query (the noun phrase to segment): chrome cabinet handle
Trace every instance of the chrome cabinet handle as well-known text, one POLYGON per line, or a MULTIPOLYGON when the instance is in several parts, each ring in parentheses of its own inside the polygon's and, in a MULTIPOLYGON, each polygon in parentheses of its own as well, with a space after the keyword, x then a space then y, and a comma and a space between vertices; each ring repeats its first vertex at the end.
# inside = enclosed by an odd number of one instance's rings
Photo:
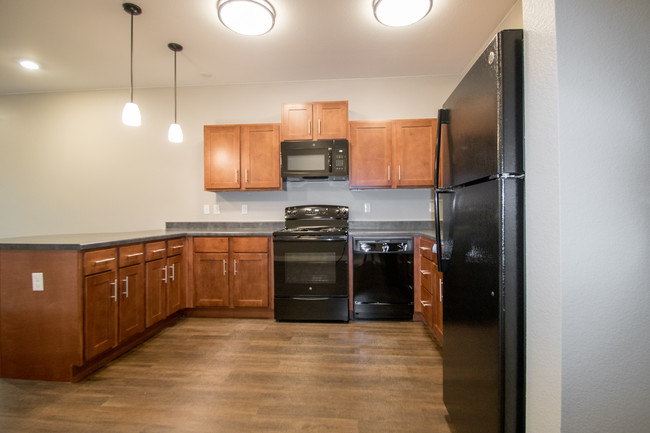
POLYGON ((311 134, 311 120, 308 120, 308 134, 311 134))
POLYGON ((234 260, 234 274, 236 277, 237 273, 237 260, 234 260))
POLYGON ((225 276, 227 273, 226 264, 226 260, 222 260, 223 266, 223 275, 225 276))
POLYGON ((248 169, 245 169, 245 182, 247 185, 248 181, 248 169))
POLYGON ((442 295, 443 289, 443 283, 442 279, 440 279, 439 286, 439 301, 442 302, 443 300, 443 293, 442 295))
POLYGON ((392 166, 388 165, 388 181, 391 181, 391 167, 392 166))
POLYGON ((319 119, 318 122, 318 133, 320 136, 321 132, 321 119, 319 119))
POLYGON ((113 257, 111 258, 109 258, 95 261, 96 264, 103 263, 115 260, 117 258, 113 257))
POLYGON ((114 286, 114 292, 113 296, 110 296, 109 298, 114 300, 114 302, 117 302, 117 287, 118 283, 116 278, 113 283, 109 283, 114 286))
POLYGON ((172 273, 170 278, 173 282, 175 279, 175 264, 172 264, 171 267, 172 273))
POLYGON ((166 265, 163 269, 164 269, 164 276, 162 280, 163 281, 166 283, 167 283, 168 276, 168 272, 167 267, 166 265))
POLYGON ((421 274, 425 275, 429 275, 432 273, 429 271, 420 270, 421 274))
POLYGON ((125 292, 121 293, 124 295, 125 295, 127 299, 129 296, 129 283, 128 276, 126 276, 124 281, 125 283, 125 292))
POLYGON ((398 181, 401 181, 401 165, 398 165, 398 181))

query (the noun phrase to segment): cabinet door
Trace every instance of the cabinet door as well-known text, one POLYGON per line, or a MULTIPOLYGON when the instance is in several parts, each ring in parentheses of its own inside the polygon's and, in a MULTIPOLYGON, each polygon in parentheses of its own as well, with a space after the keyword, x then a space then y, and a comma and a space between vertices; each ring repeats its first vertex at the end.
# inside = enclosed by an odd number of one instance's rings
POLYGON ((204 126, 204 186, 206 190, 217 189, 240 189, 241 184, 240 181, 241 176, 240 171, 240 126, 236 125, 221 126, 219 125, 204 126))
POLYGON ((391 187, 392 138, 392 126, 390 121, 352 121, 350 125, 350 188, 391 187))
POLYGON ((434 262, 432 275, 433 277, 432 282, 433 286, 432 313, 432 328, 434 335, 441 345, 443 342, 443 286, 442 274, 437 269, 437 267, 434 262))
POLYGON ((229 293, 228 274, 229 266, 227 253, 195 253, 193 261, 194 285, 194 305, 207 307, 212 306, 229 306, 229 293))
POLYGON ((281 133, 281 140, 311 140, 313 135, 313 127, 312 123, 313 117, 313 105, 310 103, 283 103, 282 108, 281 133))
POLYGON ((280 189, 281 185, 280 166, 280 153, 279 124, 262 124, 260 125, 243 125, 241 134, 242 170, 244 174, 243 189, 280 189))
POLYGON ((233 264, 232 282, 233 302, 233 307, 267 307, 269 303, 268 262, 268 254, 264 253, 234 253, 231 255, 233 264))
POLYGON ((167 276, 166 259, 159 259, 146 263, 146 269, 145 312, 145 321, 146 327, 149 327, 165 318, 166 316, 166 290, 167 276))
POLYGON ((313 139, 343 139, 348 138, 348 101, 331 101, 329 102, 319 102, 315 103, 314 130, 313 139))
POLYGON ((436 119, 416 119, 414 120, 394 120, 395 161, 397 170, 396 176, 397 186, 404 187, 433 187, 435 137, 436 133, 436 119))
POLYGON ((84 277, 84 349, 85 359, 88 360, 116 346, 117 342, 117 316, 118 312, 117 303, 117 276, 115 271, 109 271, 84 277))
POLYGON ((118 322, 119 324, 118 341, 121 342, 145 330, 145 277, 144 264, 139 264, 126 267, 119 269, 119 317, 118 322))
POLYGON ((167 302, 166 309, 166 315, 168 316, 180 310, 182 306, 182 296, 184 285, 183 286, 184 276, 183 255, 177 255, 167 258, 167 273, 166 298, 167 302))

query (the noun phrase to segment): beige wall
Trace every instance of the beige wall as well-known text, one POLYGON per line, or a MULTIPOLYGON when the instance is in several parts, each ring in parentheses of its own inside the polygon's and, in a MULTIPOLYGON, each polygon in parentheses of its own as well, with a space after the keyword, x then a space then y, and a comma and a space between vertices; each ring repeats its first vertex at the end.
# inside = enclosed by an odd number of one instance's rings
POLYGON ((346 183, 289 184, 286 191, 213 193, 203 191, 203 124, 280 122, 280 103, 290 101, 349 100, 350 120, 432 117, 458 81, 458 77, 436 77, 429 76, 389 79, 321 81, 184 88, 178 89, 179 121, 186 137, 183 144, 170 144, 166 138, 167 128, 173 117, 173 94, 171 89, 135 89, 135 99, 142 111, 143 123, 138 129, 121 125, 121 109, 128 96, 128 90, 0 96, 0 182, 1 194, 0 237, 77 232, 107 232, 163 228, 166 221, 194 221, 281 220, 284 206, 302 203, 334 203, 352 206, 352 219, 416 220, 429 218, 429 190, 350 192, 346 183), (221 204, 221 215, 203 215, 203 204, 221 204), (363 202, 371 202, 372 213, 363 213, 363 202), (241 215, 241 206, 248 204, 248 215, 241 215))

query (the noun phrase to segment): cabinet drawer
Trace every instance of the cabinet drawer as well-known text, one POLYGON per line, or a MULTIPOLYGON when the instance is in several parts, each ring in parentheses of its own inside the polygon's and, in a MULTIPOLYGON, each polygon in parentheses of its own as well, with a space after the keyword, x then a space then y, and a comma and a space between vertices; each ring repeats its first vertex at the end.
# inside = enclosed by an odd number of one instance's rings
POLYGON ((436 260, 434 249, 435 242, 428 238, 420 237, 420 254, 430 260, 436 260))
POLYGON ((434 266, 432 261, 423 256, 421 259, 420 270, 421 285, 431 291, 433 275, 433 266, 434 266))
POLYGON ((88 275, 115 269, 117 268, 117 248, 109 248, 111 249, 106 249, 84 252, 84 275, 88 275))
POLYGON ((182 254, 184 250, 185 244, 185 239, 183 238, 180 238, 176 239, 172 239, 167 241, 167 256, 172 256, 182 254))
POLYGON ((194 252, 228 252, 228 237, 195 237, 193 241, 194 247, 194 252))
POLYGON ((260 252, 264 253, 268 252, 268 238, 264 237, 235 237, 231 239, 231 252, 260 252))
POLYGON ((135 245, 130 245, 119 247, 119 267, 124 267, 136 264, 144 263, 144 248, 143 244, 133 244, 135 245))
POLYGON ((145 244, 145 260, 148 261, 164 258, 166 255, 167 248, 166 241, 159 241, 157 242, 152 242, 145 244))
POLYGON ((423 286, 421 290, 421 311, 424 318, 427 324, 431 327, 432 326, 433 312, 433 297, 431 293, 427 288, 423 286))

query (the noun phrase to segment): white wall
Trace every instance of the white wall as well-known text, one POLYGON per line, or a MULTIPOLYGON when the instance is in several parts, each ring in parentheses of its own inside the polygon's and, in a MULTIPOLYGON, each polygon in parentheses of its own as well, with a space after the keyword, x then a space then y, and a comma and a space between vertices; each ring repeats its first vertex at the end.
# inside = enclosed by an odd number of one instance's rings
POLYGON ((135 89, 135 98, 143 115, 143 126, 136 128, 121 125, 121 108, 128 98, 128 90, 0 96, 0 207, 0 238, 39 234, 122 231, 163 228, 166 221, 281 221, 284 206, 317 202, 350 205, 353 220, 420 220, 429 218, 429 190, 372 191, 350 192, 346 183, 289 184, 285 192, 239 192, 217 193, 203 191, 203 124, 280 122, 280 103, 294 101, 349 100, 350 120, 433 117, 460 78, 427 76, 389 79, 320 81, 185 88, 178 89, 179 121, 186 137, 183 144, 170 144, 166 138, 167 129, 173 118, 173 89, 135 89), (203 204, 221 204, 221 215, 203 215, 203 204), (363 202, 371 202, 372 213, 362 212, 363 202), (242 203, 248 204, 248 215, 241 215, 242 203))
POLYGON ((650 425, 650 339, 647 334, 650 327, 650 284, 647 277, 650 236, 648 219, 650 212, 650 88, 647 84, 650 67, 650 3, 646 0, 625 0, 617 3, 601 0, 523 0, 526 54, 527 310, 528 381, 527 398, 528 433, 564 432, 568 433, 647 432, 650 425))

